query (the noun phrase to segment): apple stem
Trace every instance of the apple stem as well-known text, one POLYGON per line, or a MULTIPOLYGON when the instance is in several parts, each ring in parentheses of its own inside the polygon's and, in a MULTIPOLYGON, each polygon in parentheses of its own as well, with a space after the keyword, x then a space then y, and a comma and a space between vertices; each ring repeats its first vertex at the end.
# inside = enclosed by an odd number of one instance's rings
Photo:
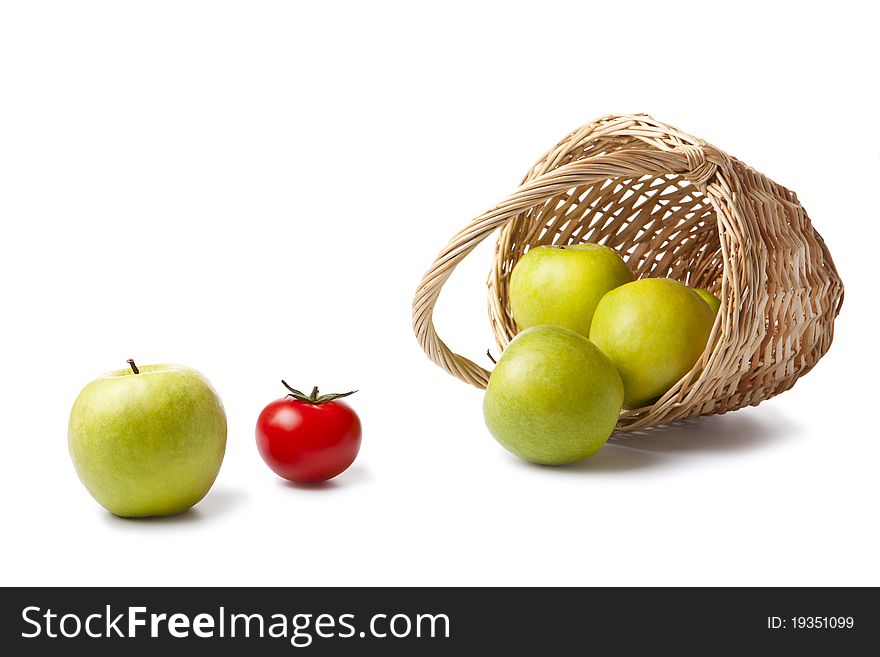
POLYGON ((313 404, 318 405, 354 394, 357 390, 344 393, 319 394, 318 386, 314 386, 309 396, 298 390, 293 388, 283 380, 280 382, 290 391, 287 397, 292 397, 298 401, 307 402, 313 404))
POLYGON ((139 374, 140 372, 134 360, 132 359, 128 359, 127 362, 131 369, 134 374, 139 374))
POLYGON ((486 355, 493 364, 497 364, 497 363, 496 359, 492 356, 491 352, 488 348, 486 354, 486 355))

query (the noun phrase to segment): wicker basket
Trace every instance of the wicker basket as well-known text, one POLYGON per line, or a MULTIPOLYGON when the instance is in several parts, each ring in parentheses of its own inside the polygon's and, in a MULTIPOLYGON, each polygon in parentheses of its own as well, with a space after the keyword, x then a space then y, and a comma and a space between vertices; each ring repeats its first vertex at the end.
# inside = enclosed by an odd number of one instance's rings
POLYGON ((694 416, 722 413, 758 403, 792 387, 797 379, 812 368, 831 345, 834 321, 843 300, 843 287, 831 257, 795 194, 706 142, 644 115, 606 116, 571 133, 537 162, 514 193, 477 218, 452 238, 421 281, 413 303, 413 327, 423 349, 436 364, 466 382, 484 389, 490 372, 464 357, 453 353, 438 337, 431 317, 442 286, 458 263, 494 230, 501 228, 488 284, 490 318, 498 346, 503 349, 517 332, 508 303, 508 283, 514 264, 533 245, 597 242, 616 248, 637 277, 670 277, 695 287, 707 287, 722 300, 707 350, 692 370, 653 405, 621 412, 619 431, 640 429, 694 416))

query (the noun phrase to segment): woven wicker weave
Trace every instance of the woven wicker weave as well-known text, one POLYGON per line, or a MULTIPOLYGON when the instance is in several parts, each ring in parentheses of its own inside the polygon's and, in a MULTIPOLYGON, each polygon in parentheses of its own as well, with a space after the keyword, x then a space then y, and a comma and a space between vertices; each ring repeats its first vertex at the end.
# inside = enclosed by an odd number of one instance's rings
POLYGON ((517 332, 508 304, 508 284, 513 265, 532 245, 596 242, 618 249, 637 277, 670 277, 695 287, 708 287, 722 302, 707 350, 691 371, 653 405, 622 412, 617 430, 640 429, 698 415, 718 414, 756 404, 788 389, 821 358, 832 342, 834 320, 842 304, 843 287, 828 250, 794 193, 705 142, 644 115, 606 116, 573 132, 540 159, 516 191, 454 236, 424 276, 413 301, 413 326, 421 346, 435 363, 466 382, 484 389, 490 373, 467 358, 454 353, 439 339, 432 321, 433 309, 442 287, 458 263, 492 232, 500 228, 489 284, 489 314, 498 345, 502 350, 517 332))

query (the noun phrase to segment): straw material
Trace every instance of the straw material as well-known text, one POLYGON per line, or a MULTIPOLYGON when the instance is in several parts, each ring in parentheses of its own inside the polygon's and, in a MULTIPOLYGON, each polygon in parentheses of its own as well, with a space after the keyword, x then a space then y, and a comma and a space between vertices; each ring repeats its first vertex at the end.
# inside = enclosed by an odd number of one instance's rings
POLYGON ((508 301, 509 276, 517 260, 532 246, 596 242, 617 249, 637 277, 669 277, 694 287, 706 287, 722 300, 706 352, 690 372, 653 405, 621 412, 618 431, 641 429, 699 415, 718 414, 756 404, 786 390, 814 366, 831 345, 834 321, 843 301, 843 286, 824 242, 813 226, 795 194, 706 142, 644 115, 607 116, 576 130, 543 156, 525 177, 520 187, 495 207, 481 215, 451 239, 421 281, 413 303, 413 327, 422 348, 436 364, 466 382, 485 389, 490 372, 446 347, 435 331, 431 315, 442 287, 457 264, 491 233, 500 229, 488 285, 490 319, 498 346, 503 349, 517 332, 508 301))

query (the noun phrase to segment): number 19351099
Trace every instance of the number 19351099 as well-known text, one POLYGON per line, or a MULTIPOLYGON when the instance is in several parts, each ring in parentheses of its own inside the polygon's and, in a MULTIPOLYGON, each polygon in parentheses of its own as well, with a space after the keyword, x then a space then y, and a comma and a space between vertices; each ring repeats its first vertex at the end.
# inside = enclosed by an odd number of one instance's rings
POLYGON ((852 629, 854 626, 854 618, 850 616, 794 616, 785 618, 777 616, 769 616, 767 619, 767 625, 768 629, 852 629))

